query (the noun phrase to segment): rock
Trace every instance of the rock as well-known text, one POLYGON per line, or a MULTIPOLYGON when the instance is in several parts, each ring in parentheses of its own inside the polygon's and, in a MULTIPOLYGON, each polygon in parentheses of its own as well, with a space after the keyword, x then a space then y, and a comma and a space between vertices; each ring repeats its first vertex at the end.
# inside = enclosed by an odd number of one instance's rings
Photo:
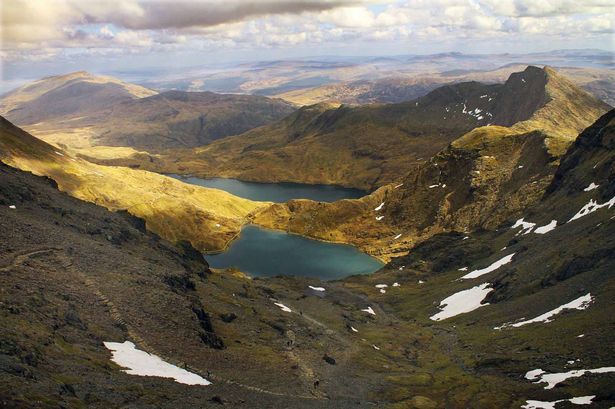
POLYGON ((336 364, 336 360, 332 357, 331 357, 326 354, 323 356, 323 360, 329 364, 331 365, 335 365, 336 364))
POLYGON ((234 313, 230 312, 232 313, 224 313, 219 315, 221 320, 226 323, 229 323, 235 320, 235 319, 239 317, 234 313))

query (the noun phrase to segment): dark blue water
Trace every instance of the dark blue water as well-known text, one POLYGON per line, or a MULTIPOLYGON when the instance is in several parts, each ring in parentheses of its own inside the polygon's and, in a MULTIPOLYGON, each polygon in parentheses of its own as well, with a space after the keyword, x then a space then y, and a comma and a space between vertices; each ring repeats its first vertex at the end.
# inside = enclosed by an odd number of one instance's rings
POLYGON ((239 239, 232 243, 229 249, 223 253, 206 255, 206 258, 212 268, 222 268, 235 267, 251 276, 268 277, 279 275, 294 275, 318 278, 324 280, 333 280, 356 274, 366 274, 374 272, 384 266, 380 261, 362 252, 351 246, 324 242, 305 238, 297 235, 265 229, 256 226, 250 225, 243 228, 239 239))
POLYGON ((191 184, 223 190, 240 197, 256 201, 266 201, 282 203, 292 199, 308 199, 325 202, 331 202, 343 199, 352 199, 359 198, 367 194, 366 192, 357 189, 347 188, 331 185, 319 185, 291 183, 284 182, 278 183, 265 183, 247 182, 234 179, 219 178, 203 179, 198 177, 169 174, 169 176, 191 184))

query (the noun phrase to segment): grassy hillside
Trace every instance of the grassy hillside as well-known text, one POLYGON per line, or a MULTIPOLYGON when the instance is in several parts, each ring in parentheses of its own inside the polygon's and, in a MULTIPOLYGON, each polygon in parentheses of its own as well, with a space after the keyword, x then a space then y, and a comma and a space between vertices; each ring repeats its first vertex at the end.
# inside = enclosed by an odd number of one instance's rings
POLYGON ((294 107, 285 101, 258 96, 222 94, 203 92, 168 91, 161 94, 133 84, 125 83, 113 78, 93 76, 83 71, 63 76, 46 78, 27 85, 3 96, 0 102, 0 110, 8 119, 48 142, 71 149, 85 149, 94 146, 129 147, 154 151, 162 149, 200 146, 222 137, 241 133, 253 128, 279 120, 294 111, 294 107))
POLYGON ((127 83, 111 77, 93 75, 84 71, 80 71, 64 75, 48 77, 23 86, 3 95, 0 100, 0 114, 21 125, 30 125, 40 122, 56 120, 67 117, 76 118, 87 113, 108 107, 113 104, 156 95, 158 92, 133 84, 127 83))
POLYGON ((101 166, 71 156, 66 152, 37 139, 2 118, 0 130, 0 160, 12 166, 54 179, 61 190, 75 197, 98 204, 112 210, 125 210, 146 220, 147 228, 172 242, 187 240, 202 251, 222 249, 236 236, 252 212, 268 205, 239 198, 222 191, 193 186, 158 174, 125 168, 101 166))

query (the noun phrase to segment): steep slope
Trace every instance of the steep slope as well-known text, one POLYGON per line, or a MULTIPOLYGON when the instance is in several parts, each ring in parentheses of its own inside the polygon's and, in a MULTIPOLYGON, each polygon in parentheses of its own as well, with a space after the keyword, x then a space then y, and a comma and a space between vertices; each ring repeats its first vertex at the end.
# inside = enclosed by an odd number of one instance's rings
MULTIPOLYGON (((542 227, 556 219, 555 229, 528 232, 507 220, 495 231, 435 235, 373 275, 323 283, 299 278, 248 279, 234 272, 210 272, 201 256, 185 243, 178 249, 144 231, 142 222, 121 212, 114 213, 58 192, 51 182, 0 164, 0 312, 4 328, 0 335, 0 394, 8 407, 143 407, 182 408, 225 405, 240 408, 360 408, 365 407, 406 408, 467 407, 478 409, 520 407, 530 400, 551 401, 589 396, 595 408, 613 407, 612 337, 615 258, 613 254, 615 201, 615 112, 611 112, 583 133, 564 156, 546 195, 522 214, 527 221, 542 227), (112 362, 103 341, 126 342, 210 380, 211 386, 188 386, 169 379, 131 375, 112 362), (436 320, 447 308, 440 303, 457 293, 477 287, 486 289, 468 300, 475 310, 436 320), (551 386, 540 379, 544 374, 574 371, 575 376, 551 386), (581 217, 574 217, 588 202, 602 205, 581 217), (484 268, 511 254, 510 261, 490 270, 484 268), (324 287, 322 292, 311 290, 308 285, 324 287)), ((41 146, 31 144, 42 157, 41 146)))
POLYGON ((170 91, 161 94, 133 84, 125 83, 113 78, 93 76, 83 71, 63 76, 46 78, 20 88, 4 96, 0 103, 0 109, 8 119, 48 142, 71 148, 89 148, 94 145, 114 146, 153 150, 199 146, 225 136, 241 133, 253 128, 279 120, 294 111, 293 106, 283 101, 258 96, 170 91))
MULTIPOLYGON (((506 219, 516 216, 525 208, 537 202, 554 176, 561 155, 575 138, 576 130, 590 124, 588 119, 598 117, 602 105, 587 105, 586 94, 570 85, 566 80, 547 69, 537 73, 537 81, 547 75, 546 93, 548 101, 529 118, 510 127, 496 126, 479 127, 469 132, 424 163, 413 167, 397 185, 384 188, 358 201, 328 204, 317 204, 304 201, 278 205, 263 210, 254 220, 262 224, 324 239, 330 238, 355 244, 371 254, 386 260, 393 255, 405 252, 414 245, 436 234, 447 231, 471 231, 482 228, 493 229, 506 219), (375 212, 381 203, 385 204, 375 212)), ((494 118, 499 117, 502 122, 509 121, 504 110, 500 113, 494 109, 494 118)), ((515 81, 522 84, 523 77, 516 76, 515 81)))
POLYGON ((61 190, 81 199, 99 204, 113 210, 125 210, 146 220, 147 228, 172 242, 186 239, 201 251, 222 249, 236 236, 252 212, 268 205, 239 198, 222 191, 188 185, 171 178, 148 172, 125 168, 101 166, 79 159, 32 136, 2 118, 0 122, 0 160, 12 166, 54 179, 61 190))
POLYGON ((612 388, 615 375, 606 370, 591 374, 582 370, 613 366, 612 345, 614 277, 615 189, 614 147, 615 127, 615 111, 611 111, 582 133, 564 156, 553 180, 543 197, 521 214, 525 225, 512 219, 501 223, 497 230, 475 232, 470 234, 450 233, 436 235, 414 248, 409 255, 396 259, 374 277, 358 277, 346 280, 357 285, 398 282, 400 287, 378 296, 379 306, 406 319, 427 323, 441 312, 437 303, 460 291, 486 286, 486 290, 466 299, 466 306, 475 303, 473 311, 442 319, 436 325, 451 338, 451 354, 462 353, 461 359, 469 372, 528 382, 536 381, 537 388, 522 399, 548 401, 594 395, 595 407, 611 407, 613 403, 612 388), (564 380, 552 389, 539 382, 541 375, 537 368, 546 373, 568 373, 575 370, 578 378, 564 380), (539 373, 534 378, 529 371, 539 373))
POLYGON ((130 84, 111 77, 93 75, 84 71, 59 76, 47 77, 21 87, 2 96, 0 100, 0 114, 21 125, 27 125, 56 119, 68 116, 77 117, 86 113, 105 108, 113 104, 156 95, 157 92, 134 84, 130 84))
POLYGON ((352 108, 344 106, 337 108, 324 104, 301 108, 298 112, 273 125, 267 126, 190 151, 170 152, 157 158, 134 156, 135 161, 126 160, 117 163, 136 163, 146 168, 165 172, 190 173, 202 176, 219 176, 266 182, 273 181, 288 181, 308 183, 326 183, 371 189, 399 180, 415 164, 421 163, 457 138, 474 128, 487 125, 509 126, 520 121, 527 121, 510 132, 526 132, 531 129, 542 129, 568 144, 584 126, 587 126, 609 107, 581 90, 549 68, 528 67, 525 71, 511 75, 506 83, 488 85, 472 82, 443 86, 412 102, 387 105, 374 105, 352 108))

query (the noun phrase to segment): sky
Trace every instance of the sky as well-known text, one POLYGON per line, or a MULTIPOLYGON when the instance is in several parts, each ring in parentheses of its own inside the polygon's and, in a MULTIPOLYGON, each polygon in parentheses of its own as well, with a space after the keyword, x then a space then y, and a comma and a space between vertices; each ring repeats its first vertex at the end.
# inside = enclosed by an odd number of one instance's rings
POLYGON ((535 52, 556 49, 573 49, 592 48, 614 51, 615 0, 251 0, 97 0, 1 0, 0 4, 2 80, 8 82, 83 69, 97 71, 141 71, 202 65, 326 55, 382 55, 425 54, 454 51, 469 53, 535 52))

